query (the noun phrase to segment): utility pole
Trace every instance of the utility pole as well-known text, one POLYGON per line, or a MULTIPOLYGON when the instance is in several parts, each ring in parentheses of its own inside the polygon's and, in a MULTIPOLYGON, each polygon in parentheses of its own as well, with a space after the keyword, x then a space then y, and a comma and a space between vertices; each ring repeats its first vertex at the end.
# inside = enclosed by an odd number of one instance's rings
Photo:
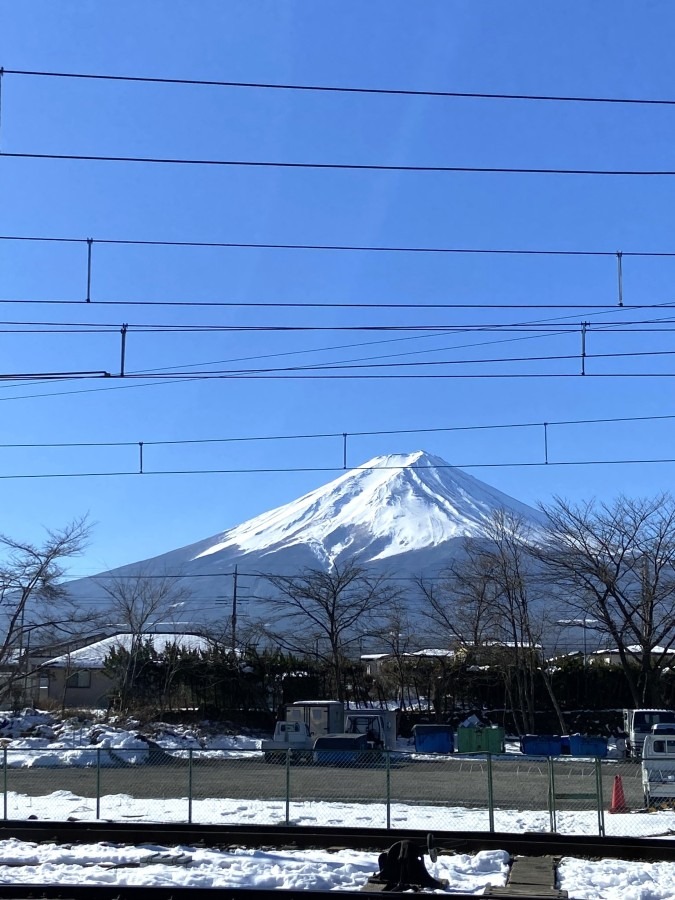
POLYGON ((235 655, 237 647, 236 639, 237 617, 237 600, 238 578, 238 570, 236 564, 235 566, 233 576, 232 614, 231 615, 231 628, 232 650, 233 655, 235 655))

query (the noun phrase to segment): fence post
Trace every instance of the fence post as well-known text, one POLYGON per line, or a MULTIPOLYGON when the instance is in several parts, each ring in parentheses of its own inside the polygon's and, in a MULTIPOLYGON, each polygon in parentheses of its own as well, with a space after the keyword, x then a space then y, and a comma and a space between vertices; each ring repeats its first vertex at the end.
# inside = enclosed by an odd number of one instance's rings
POLYGON ((488 752, 487 757, 488 792, 489 831, 494 833, 494 804, 493 781, 493 775, 492 754, 488 752))
POLYGON ((101 748, 97 746, 96 753, 96 820, 100 819, 100 815, 101 783, 100 785, 101 777, 101 768, 100 764, 101 760, 101 748))
POLYGON ((8 799, 7 795, 8 779, 8 751, 6 745, 3 749, 3 781, 4 785, 3 789, 4 793, 4 800, 3 804, 4 810, 4 820, 6 821, 8 817, 8 799))
POLYGON ((549 756, 547 761, 548 763, 548 795, 549 805, 550 827, 551 832, 555 833, 557 829, 557 823, 555 797, 555 780, 553 764, 553 759, 549 756))
POLYGON ((286 826, 290 826, 290 765, 291 753, 290 749, 286 749, 286 756, 285 764, 286 768, 286 799, 285 822, 286 826))
POLYGON ((189 753, 188 762, 188 824, 192 824, 193 816, 193 750, 191 747, 188 752, 189 753))
POLYGON ((600 837, 605 837, 604 805, 602 779, 602 765, 600 757, 596 757, 595 763, 597 808, 598 816, 598 832, 600 837))
POLYGON ((391 750, 385 750, 386 766, 386 827, 389 831, 391 827, 391 750))

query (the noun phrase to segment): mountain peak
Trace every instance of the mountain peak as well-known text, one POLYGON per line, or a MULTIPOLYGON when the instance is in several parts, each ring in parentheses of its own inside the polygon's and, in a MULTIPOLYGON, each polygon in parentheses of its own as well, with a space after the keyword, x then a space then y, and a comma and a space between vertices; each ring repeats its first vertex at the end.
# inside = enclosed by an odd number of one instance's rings
POLYGON ((288 504, 258 516, 201 545, 196 560, 224 551, 265 555, 299 545, 308 546, 320 564, 330 564, 344 556, 357 556, 364 563, 432 547, 453 539, 484 534, 487 521, 497 509, 506 509, 533 523, 539 520, 538 512, 431 454, 420 450, 407 454, 392 454, 376 457, 288 504))

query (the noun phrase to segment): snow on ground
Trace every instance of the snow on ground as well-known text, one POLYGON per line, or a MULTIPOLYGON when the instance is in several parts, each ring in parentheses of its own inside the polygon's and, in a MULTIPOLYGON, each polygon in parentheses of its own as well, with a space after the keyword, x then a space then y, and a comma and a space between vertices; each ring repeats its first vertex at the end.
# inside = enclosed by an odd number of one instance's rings
MULTIPOLYGON (((357 852, 239 850, 228 852, 182 847, 129 847, 105 844, 57 846, 10 840, 0 842, 0 882, 38 882, 126 884, 175 884, 199 887, 260 887, 349 890, 360 889, 365 879, 377 869, 376 854, 357 852)), ((672 900, 675 896, 675 864, 583 859, 564 859, 560 871, 560 885, 573 898, 588 900, 672 900)), ((504 885, 508 855, 501 850, 469 855, 441 856, 434 866, 426 859, 428 869, 435 877, 449 880, 448 891, 481 894, 487 884, 504 885)), ((222 824, 285 823, 284 802, 207 799, 193 803, 193 822, 222 824)), ((32 797, 11 793, 7 797, 9 818, 61 819, 71 816, 82 820, 95 818, 95 801, 66 791, 56 791, 49 795, 32 797)), ((290 803, 290 823, 298 825, 383 825, 381 805, 318 802, 290 803)), ((123 794, 101 797, 101 818, 118 821, 185 821, 186 800, 139 800, 123 794)), ((475 830, 477 810, 392 805, 392 828, 475 830)), ((495 811, 495 830, 513 832, 548 831, 548 812, 495 811)), ((594 813, 565 813, 570 831, 595 834, 597 824, 594 813)), ((609 834, 631 834, 630 823, 645 816, 617 815, 608 817, 609 834)), ((673 812, 650 813, 651 834, 666 834, 674 822, 673 812)))
MULTIPOLYGON (((168 883, 196 887, 257 887, 356 890, 377 867, 376 855, 348 850, 333 855, 325 851, 276 851, 242 850, 229 852, 181 847, 166 848, 112 846, 108 844, 59 846, 9 840, 0 842, 0 882, 131 884, 159 885, 168 883)), ((604 900, 673 900, 675 877, 675 864, 642 864, 611 860, 591 861, 568 859, 561 866, 561 887, 574 897, 604 900)), ((487 884, 500 885, 505 883, 508 855, 501 850, 468 855, 440 856, 436 865, 427 864, 434 877, 448 879, 448 891, 481 894, 487 884)), ((59 790, 46 797, 10 796, 11 806, 42 818, 54 819, 63 815, 65 801, 69 812, 85 818, 94 811, 92 801, 59 790)), ((344 824, 344 804, 292 804, 292 821, 296 824, 344 824)), ((217 822, 269 821, 264 814, 266 805, 282 822, 283 804, 245 804, 220 801, 221 815, 217 822)), ((149 803, 121 795, 103 798, 106 808, 117 807, 117 820, 151 818, 139 811, 149 803)), ((536 830, 547 817, 534 813, 513 815, 503 812, 504 820, 496 826, 513 830, 536 830)), ((415 810, 418 816, 407 816, 395 806, 392 825, 430 825, 437 810, 415 810)), ((180 801, 161 801, 161 819, 181 820, 184 809, 180 801), (181 807, 170 815, 170 806, 181 807)), ((462 810, 456 810, 455 827, 461 828, 462 810)), ((367 805, 360 810, 365 824, 370 814, 367 805)))
MULTIPOLYGON (((376 854, 357 852, 236 850, 225 852, 200 848, 97 844, 60 846, 10 840, 0 841, 0 883, 67 883, 160 885, 169 883, 185 886, 355 890, 378 868, 376 854)), ((102 765, 118 765, 114 748, 124 749, 126 762, 146 763, 150 747, 146 738, 128 726, 72 721, 58 722, 47 714, 28 711, 17 717, 0 713, 0 736, 8 747, 9 766, 95 766, 98 750, 102 765)), ((560 886, 574 900, 675 900, 675 864, 567 858, 560 864, 560 886)), ((504 885, 509 855, 499 850, 470 855, 440 856, 437 864, 426 863, 431 875, 449 880, 448 891, 482 894, 487 884, 504 885)), ((156 726, 151 732, 156 743, 170 753, 183 756, 189 749, 200 750, 200 756, 241 757, 260 747, 257 737, 199 731, 183 726, 156 726)), ((192 801, 192 820, 196 823, 239 824, 285 824, 285 801, 206 799, 192 801)), ((96 801, 61 789, 39 797, 8 792, 6 800, 8 818, 66 819, 94 820, 96 816, 96 801)), ((393 804, 391 808, 391 827, 436 830, 488 830, 488 810, 393 804)), ((288 811, 291 824, 341 826, 348 824, 382 827, 387 823, 384 804, 325 802, 291 802, 288 811)), ((103 795, 100 800, 100 818, 118 821, 186 822, 188 799, 137 799, 125 794, 103 795)), ((649 813, 640 812, 606 816, 607 835, 660 836, 673 834, 675 816, 669 811, 649 813)), ((507 832, 549 832, 549 811, 499 810, 495 810, 495 830, 507 832)), ((558 812, 558 827, 562 833, 598 834, 595 812, 558 812)))
MULTIPOLYGON (((185 846, 167 848, 148 845, 134 847, 105 844, 89 844, 62 846, 10 840, 0 841, 0 883, 33 883, 132 885, 165 885, 204 888, 240 887, 266 889, 337 890, 360 890, 367 878, 377 870, 377 854, 358 851, 333 852, 318 850, 300 852, 242 849, 223 851, 185 846)), ((435 877, 447 880, 451 891, 481 894, 488 884, 501 885, 505 883, 508 867, 508 854, 502 851, 485 851, 474 855, 440 856, 436 864, 429 864, 428 869, 435 877)))

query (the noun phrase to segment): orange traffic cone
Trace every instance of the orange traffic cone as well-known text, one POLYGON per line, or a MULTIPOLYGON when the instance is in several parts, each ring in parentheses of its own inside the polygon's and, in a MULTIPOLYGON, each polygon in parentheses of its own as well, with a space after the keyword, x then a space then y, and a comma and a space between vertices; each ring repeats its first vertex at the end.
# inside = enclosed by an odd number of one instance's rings
POLYGON ((615 775, 612 792, 611 803, 609 809, 609 813, 625 813, 629 811, 627 804, 626 804, 621 775, 615 775))

